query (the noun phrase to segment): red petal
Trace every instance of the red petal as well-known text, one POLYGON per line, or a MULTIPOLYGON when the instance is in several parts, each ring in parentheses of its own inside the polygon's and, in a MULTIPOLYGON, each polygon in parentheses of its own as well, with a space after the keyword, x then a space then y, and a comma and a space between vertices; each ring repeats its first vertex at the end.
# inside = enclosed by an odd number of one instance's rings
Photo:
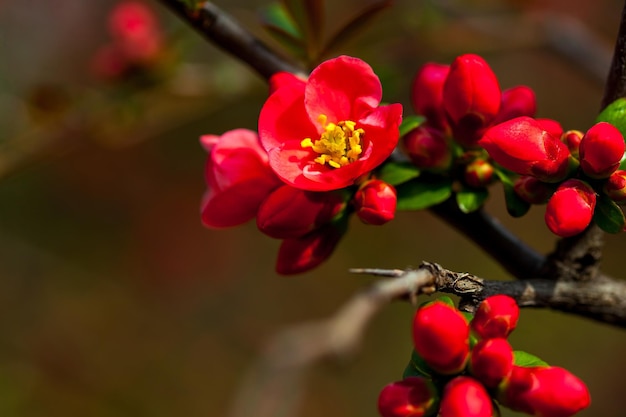
MULTIPOLYGON (((345 120, 357 120, 362 113, 376 107, 382 98, 382 87, 378 78, 368 64, 359 59, 345 56, 340 57, 326 61, 318 66, 311 74, 306 86, 305 97, 305 105, 311 120, 315 123, 320 114, 328 116, 328 121, 334 123, 345 120)), ((317 131, 321 132, 321 125, 317 131)))

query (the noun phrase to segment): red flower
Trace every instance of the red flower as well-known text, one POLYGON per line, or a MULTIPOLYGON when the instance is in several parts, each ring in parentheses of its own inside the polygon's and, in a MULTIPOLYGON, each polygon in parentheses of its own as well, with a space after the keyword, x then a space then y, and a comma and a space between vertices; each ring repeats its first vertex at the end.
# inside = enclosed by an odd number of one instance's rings
POLYGON ((560 133, 556 136, 544 128, 550 123, 538 121, 529 117, 519 117, 494 126, 487 130, 479 143, 497 163, 510 170, 522 175, 530 175, 547 182, 557 182, 563 179, 567 174, 570 154, 566 144, 560 141, 560 133))
POLYGON ((327 259, 331 254, 343 235, 344 231, 340 225, 335 225, 332 222, 320 227, 301 237, 295 238, 285 239, 280 246, 276 266, 276 270, 279 274, 288 275, 304 272, 316 267, 327 259))
POLYGON ((271 237, 280 239, 300 237, 329 222, 345 208, 346 204, 345 199, 337 192, 314 192, 301 190, 284 184, 271 193, 262 203, 257 214, 257 225, 260 231, 271 237))
POLYGON ((512 348, 505 338, 501 338, 483 339, 475 345, 472 350, 470 363, 472 375, 489 388, 495 388, 504 379, 509 376, 512 370, 514 357, 512 348))
POLYGON ((524 412, 537 417, 569 417, 588 407, 591 401, 589 392, 585 384, 578 378, 565 369, 557 367, 526 367, 514 366, 510 377, 504 386, 500 399, 504 405, 516 411, 524 412))
POLYGON ((201 143, 209 154, 205 171, 205 175, 208 186, 208 190, 203 199, 202 206, 202 222, 209 227, 228 227, 241 224, 254 218, 260 205, 269 194, 282 183, 269 168, 267 154, 260 144, 256 133, 245 129, 237 129, 225 133, 221 136, 205 135, 201 137, 201 143))
POLYGON ((469 325, 461 313, 452 306, 440 301, 436 301, 422 307, 416 312, 413 322, 413 338, 415 350, 428 364, 431 368, 439 373, 448 375, 460 372, 465 366, 469 353, 469 325))
POLYGON ((490 125, 498 113, 501 105, 501 92, 497 78, 485 60, 478 55, 466 54, 456 58, 450 66, 450 70, 445 82, 443 92, 443 104, 453 129, 453 133, 456 141, 466 146, 475 146, 482 133, 483 129, 490 125))
POLYGON ((459 376, 447 383, 444 389, 439 416, 442 417, 492 417, 494 412, 491 397, 482 384, 473 378, 466 376, 459 376))
POLYGON ((382 417, 421 417, 431 415, 438 407, 438 395, 434 384, 428 379, 421 377, 408 377, 401 381, 394 382, 389 384, 383 388, 379 395, 378 402, 378 408, 379 412, 382 417))
POLYGON ((152 9, 142 2, 138 1, 125 1, 116 5, 109 16, 109 30, 114 38, 116 43, 130 61, 138 63, 151 61, 156 58, 163 48, 163 37, 160 25, 152 9))
POLYGON ((592 187, 585 182, 577 179, 569 179, 561 184, 548 202, 545 215, 545 221, 549 229, 555 234, 561 237, 571 237, 584 231, 590 223, 592 219, 596 203, 596 194, 592 187))
POLYGON ((625 150, 624 139, 620 131, 612 125, 606 122, 600 122, 591 127, 585 134, 580 142, 579 149, 581 168, 585 174, 592 178, 606 178, 612 174, 618 167, 625 150))
POLYGON ((392 153, 398 141, 398 128, 401 121, 402 106, 398 104, 379 106, 382 95, 382 88, 379 80, 368 64, 356 58, 342 56, 322 63, 312 73, 307 81, 287 83, 275 91, 264 104, 259 117, 259 133, 262 143, 269 155, 271 167, 281 179, 293 187, 314 191, 324 191, 343 188, 353 184, 357 178, 378 166, 392 153))
POLYGON ((449 65, 445 65, 436 63, 426 63, 417 73, 412 84, 411 99, 414 110, 417 114, 425 116, 429 125, 444 132, 447 128, 448 124, 445 113, 443 110, 443 87, 450 69, 449 65))
POLYGON ((536 111, 536 99, 534 91, 530 88, 526 86, 516 86, 503 91, 502 93, 500 110, 491 125, 493 125, 518 117, 524 116, 533 117, 536 111))
POLYGON ((353 200, 357 216, 366 224, 379 225, 385 224, 394 218, 397 204, 397 195, 394 187, 380 180, 371 180, 364 184, 356 193, 353 200))
POLYGON ((445 136, 441 131, 426 125, 421 125, 405 135, 402 140, 405 150, 411 161, 416 167, 433 171, 445 171, 450 168, 452 161, 452 150, 445 136))
POLYGON ((519 317, 519 308, 516 302, 513 298, 506 295, 496 295, 487 298, 481 303, 474 317, 471 322, 472 329, 482 338, 506 338, 516 327, 519 317))

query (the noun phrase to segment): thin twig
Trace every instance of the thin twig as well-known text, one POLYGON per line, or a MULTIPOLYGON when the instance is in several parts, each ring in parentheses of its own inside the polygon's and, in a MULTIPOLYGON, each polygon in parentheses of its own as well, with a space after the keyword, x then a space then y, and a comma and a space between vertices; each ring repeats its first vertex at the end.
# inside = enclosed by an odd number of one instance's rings
POLYGON ((246 63, 267 80, 277 72, 288 72, 303 75, 303 70, 275 52, 248 31, 225 12, 209 1, 199 2, 195 9, 190 9, 187 2, 180 0, 161 0, 161 2, 215 45, 246 63))

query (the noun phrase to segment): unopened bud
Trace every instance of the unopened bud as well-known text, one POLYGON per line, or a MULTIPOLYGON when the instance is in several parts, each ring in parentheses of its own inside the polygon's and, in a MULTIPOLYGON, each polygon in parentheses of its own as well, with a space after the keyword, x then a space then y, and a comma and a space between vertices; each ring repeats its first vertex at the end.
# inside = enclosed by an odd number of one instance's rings
POLYGON ((585 182, 577 179, 569 179, 561 184, 548 202, 545 215, 545 221, 549 229, 555 234, 561 237, 570 237, 580 233, 585 230, 592 220, 596 202, 596 196, 595 192, 591 186, 585 182))
POLYGON ((582 131, 576 130, 568 130, 561 135, 561 141, 566 144, 572 156, 579 159, 579 151, 580 143, 584 135, 582 131))
POLYGON ((464 176, 465 182, 472 187, 483 187, 487 186, 493 182, 495 170, 492 164, 482 159, 476 159, 466 166, 464 176))
POLYGON ((441 301, 435 301, 418 309, 413 319, 413 338, 415 350, 426 362, 432 369, 439 373, 448 375, 458 373, 464 368, 469 355, 469 326, 463 315, 453 307, 441 301))
POLYGON ((473 378, 466 376, 459 376, 448 382, 445 386, 441 402, 440 412, 439 417, 492 417, 494 413, 491 397, 482 384, 473 378))
POLYGON ((531 204, 546 204, 555 190, 555 186, 544 182, 532 176, 522 176, 517 178, 514 184, 514 191, 521 199, 531 204))
POLYGON ((449 144, 444 135, 441 131, 428 126, 423 125, 407 133, 403 138, 404 149, 414 165, 419 168, 439 172, 449 169, 452 161, 452 153, 449 144))
POLYGON ((524 116, 533 117, 536 111, 536 99, 534 91, 530 88, 526 86, 516 86, 502 91, 501 106, 499 112, 494 120, 491 124, 496 124, 518 117, 524 116))
POLYGON ((502 338, 492 338, 479 341, 472 349, 470 364, 472 375, 489 388, 496 388, 502 380, 509 376, 512 370, 514 357, 512 348, 506 339, 502 338))
POLYGON ((425 116, 430 125, 440 130, 445 130, 448 126, 443 108, 443 86, 449 72, 449 66, 436 63, 425 63, 415 76, 412 86, 411 99, 415 113, 425 116))
POLYGON ((618 168, 620 161, 624 155, 625 146, 623 137, 619 130, 612 125, 606 122, 600 122, 591 127, 585 134, 580 143, 579 153, 580 155, 580 167, 586 175, 592 178, 606 178, 618 168))
POLYGON ((437 391, 432 381, 422 377, 408 377, 401 381, 394 382, 385 386, 378 396, 378 408, 379 412, 382 417, 421 417, 433 415, 439 407, 439 400, 437 391))
POLYGON ((482 339, 497 338, 506 338, 516 328, 519 317, 519 308, 516 302, 513 298, 506 295, 496 295, 487 298, 480 304, 471 323, 472 328, 482 339))
POLYGON ((603 189, 606 194, 614 201, 618 203, 622 203, 626 202, 626 171, 622 170, 617 170, 609 177, 604 185, 603 189))
POLYGON ((397 195, 394 187, 381 180, 372 180, 365 183, 356 193, 354 197, 353 202, 357 216, 366 224, 377 225, 382 225, 394 219, 397 202, 397 195))

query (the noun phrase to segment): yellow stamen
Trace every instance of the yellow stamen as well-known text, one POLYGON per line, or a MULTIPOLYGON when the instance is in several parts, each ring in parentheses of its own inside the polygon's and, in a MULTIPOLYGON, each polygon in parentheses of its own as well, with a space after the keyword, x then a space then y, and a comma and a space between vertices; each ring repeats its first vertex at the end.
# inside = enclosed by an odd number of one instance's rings
POLYGON ((327 123, 327 115, 321 114, 318 118, 318 122, 325 128, 319 140, 314 141, 310 138, 306 138, 300 143, 303 148, 312 148, 312 150, 320 155, 313 160, 322 165, 328 164, 331 168, 339 168, 349 164, 357 160, 362 152, 361 139, 365 133, 363 129, 355 129, 356 123, 350 120, 341 121, 336 124, 332 123, 327 123))

